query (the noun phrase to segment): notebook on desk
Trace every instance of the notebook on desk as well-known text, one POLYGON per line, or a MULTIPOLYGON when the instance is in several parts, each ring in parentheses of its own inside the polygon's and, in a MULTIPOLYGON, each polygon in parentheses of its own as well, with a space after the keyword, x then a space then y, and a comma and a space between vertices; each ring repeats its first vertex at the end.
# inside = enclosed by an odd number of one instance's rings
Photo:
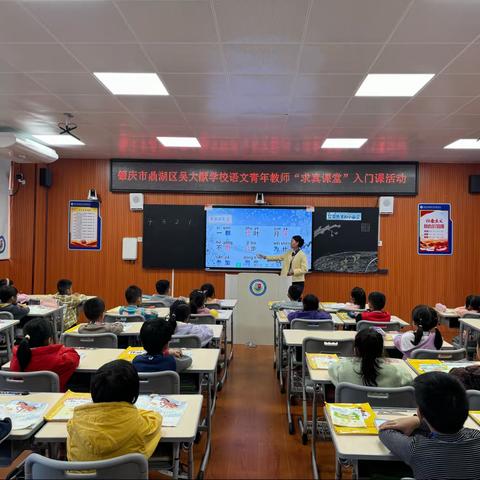
POLYGON ((316 370, 324 369, 328 369, 331 363, 338 362, 339 358, 337 354, 330 354, 310 353, 306 353, 307 362, 311 369, 316 370))
POLYGON ((334 429, 337 434, 372 435, 376 435, 378 432, 376 421, 376 414, 368 403, 326 403, 326 408, 330 416, 334 429))

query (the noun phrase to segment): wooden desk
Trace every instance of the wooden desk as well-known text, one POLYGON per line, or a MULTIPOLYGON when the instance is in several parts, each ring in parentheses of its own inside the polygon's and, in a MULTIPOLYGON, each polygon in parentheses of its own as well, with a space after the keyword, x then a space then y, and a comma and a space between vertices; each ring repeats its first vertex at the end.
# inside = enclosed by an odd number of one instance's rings
MULTIPOLYGON (((391 317, 391 321, 398 322, 400 323, 400 328, 403 328, 408 326, 411 325, 407 322, 398 317, 399 316, 392 315, 391 317)), ((354 318, 343 319, 344 326, 355 326, 357 322, 354 318)))
POLYGON ((54 339, 56 343, 58 343, 60 334, 62 330, 63 318, 63 306, 51 307, 44 306, 40 305, 30 305, 29 308, 29 312, 26 317, 37 317, 48 318, 52 323, 54 330, 54 339))
POLYGON ((480 332, 480 318, 459 318, 460 324, 459 337, 462 347, 465 348, 467 347, 468 338, 471 332, 480 332))
POLYGON ((220 305, 221 309, 231 310, 235 309, 236 305, 237 305, 238 301, 237 299, 219 299, 218 302, 220 305))
POLYGON ((0 332, 5 334, 8 358, 10 360, 12 356, 13 349, 15 336, 15 326, 19 324, 19 320, 11 319, 0 319, 0 332))
MULTIPOLYGON (((138 307, 140 308, 144 308, 148 311, 152 311, 156 313, 157 313, 158 317, 162 318, 166 318, 169 314, 169 308, 167 307, 152 308, 138 307)), ((118 306, 113 308, 106 311, 106 314, 120 315, 119 311, 122 306, 118 306)), ((121 314, 127 316, 129 316, 126 314, 121 314)))

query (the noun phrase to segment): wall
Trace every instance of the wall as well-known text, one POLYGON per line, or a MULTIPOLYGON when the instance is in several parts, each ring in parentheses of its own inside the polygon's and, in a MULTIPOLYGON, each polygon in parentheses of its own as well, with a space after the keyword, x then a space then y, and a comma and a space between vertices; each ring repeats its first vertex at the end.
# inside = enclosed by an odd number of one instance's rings
MULTIPOLYGON (((27 184, 12 200, 12 260, 0 262, 0 274, 10 276, 23 291, 52 292, 59 277, 68 277, 74 280, 74 290, 102 296, 110 307, 122 302, 124 289, 131 283, 136 283, 150 293, 157 278, 170 277, 171 271, 148 271, 142 269, 140 259, 134 264, 121 261, 121 238, 127 236, 142 236, 142 213, 129 211, 128 194, 109 193, 109 160, 73 160, 65 159, 52 164, 53 186, 48 191, 42 187, 35 187, 35 179, 38 173, 34 166, 24 166, 22 170, 27 178, 27 184), (71 252, 67 250, 68 206, 69 199, 85 199, 89 188, 96 188, 102 199, 103 243, 102 252, 71 252)), ((386 292, 389 310, 407 319, 412 307, 417 304, 441 301, 454 306, 462 303, 466 294, 480 291, 479 276, 480 226, 476 220, 480 205, 480 197, 468 194, 468 175, 480 173, 480 165, 421 164, 419 174, 419 195, 415 197, 395 197, 395 214, 381 217, 381 238, 384 246, 379 248, 379 266, 388 269, 388 275, 328 274, 313 273, 308 276, 306 290, 316 292, 323 300, 343 300, 348 298, 351 287, 358 285, 368 290, 377 289, 386 292), (451 202, 454 224, 454 255, 450 257, 419 257, 416 253, 417 225, 416 221, 417 205, 421 202, 451 202)), ((213 203, 252 204, 253 195, 146 194, 145 203, 174 204, 204 204, 213 203)), ((376 206, 377 197, 278 196, 267 197, 268 202, 279 205, 350 206, 376 206)), ((216 284, 218 296, 223 296, 223 274, 218 272, 188 271, 175 271, 175 294, 186 294, 206 280, 216 284)), ((168 244, 158 246, 168 254, 168 244)))

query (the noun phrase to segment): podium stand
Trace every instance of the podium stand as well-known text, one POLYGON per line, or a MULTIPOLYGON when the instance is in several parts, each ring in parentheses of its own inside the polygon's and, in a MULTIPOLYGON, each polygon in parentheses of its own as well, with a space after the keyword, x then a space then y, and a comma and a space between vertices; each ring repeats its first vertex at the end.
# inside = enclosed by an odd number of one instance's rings
POLYGON ((225 298, 236 298, 238 301, 235 311, 234 333, 235 337, 235 343, 244 343, 251 341, 258 345, 273 345, 273 323, 272 314, 268 307, 268 301, 287 299, 287 291, 291 283, 291 277, 282 277, 274 273, 253 273, 225 274, 225 298))

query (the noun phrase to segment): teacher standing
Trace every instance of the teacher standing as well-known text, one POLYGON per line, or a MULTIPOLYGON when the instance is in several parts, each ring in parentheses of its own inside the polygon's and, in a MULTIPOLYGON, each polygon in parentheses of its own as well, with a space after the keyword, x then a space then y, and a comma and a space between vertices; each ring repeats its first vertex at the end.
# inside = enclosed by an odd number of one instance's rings
POLYGON ((291 240, 291 249, 283 254, 279 255, 268 256, 260 254, 256 255, 260 258, 270 261, 282 261, 281 276, 292 276, 292 285, 295 285, 299 287, 303 293, 305 281, 305 275, 308 271, 307 258, 305 253, 301 249, 304 244, 304 239, 298 235, 294 235, 291 240))

